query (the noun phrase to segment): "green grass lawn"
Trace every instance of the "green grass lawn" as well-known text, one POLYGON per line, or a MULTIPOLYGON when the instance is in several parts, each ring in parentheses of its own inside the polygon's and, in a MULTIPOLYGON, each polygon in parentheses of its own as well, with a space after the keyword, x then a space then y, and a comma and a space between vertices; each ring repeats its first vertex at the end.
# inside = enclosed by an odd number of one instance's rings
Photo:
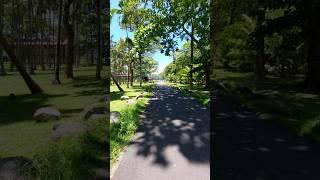
POLYGON ((23 155, 22 156, 31 157, 42 151, 44 146, 50 141, 50 135, 52 131, 52 126, 57 122, 35 123, 32 117, 35 111, 39 108, 45 106, 53 106, 60 110, 62 114, 62 119, 58 121, 82 121, 80 113, 83 111, 83 108, 99 100, 102 96, 104 88, 102 81, 95 81, 95 67, 83 67, 74 69, 75 80, 68 80, 64 78, 63 72, 61 72, 61 77, 62 85, 52 85, 53 74, 49 71, 37 71, 37 74, 32 76, 35 80, 44 90, 46 94, 38 95, 31 95, 29 92, 27 87, 19 74, 15 72, 5 76, 0 76, 0 150, 0 154, 2 157, 23 155), (16 99, 12 100, 9 99, 9 94, 13 92, 16 96, 16 99))
POLYGON ((143 84, 143 87, 139 87, 139 83, 135 83, 133 87, 127 88, 127 86, 126 84, 122 84, 121 87, 123 88, 124 92, 120 92, 116 86, 117 85, 111 85, 110 89, 111 95, 110 111, 119 111, 119 112, 123 110, 127 107, 127 105, 126 101, 121 101, 120 98, 122 96, 127 96, 131 99, 133 99, 137 96, 143 92, 144 92, 148 93, 145 95, 150 95, 150 93, 146 92, 148 89, 152 88, 153 84, 154 83, 149 83, 143 84))
POLYGON ((320 95, 302 89, 297 86, 303 80, 302 76, 283 77, 267 76, 265 80, 257 85, 253 80, 253 73, 245 73, 233 72, 221 69, 215 69, 215 80, 218 82, 223 84, 229 92, 227 93, 241 103, 246 106, 260 112, 272 115, 271 120, 283 123, 292 128, 298 135, 310 137, 320 141, 320 102, 320 95), (237 87, 241 87, 242 86, 249 87, 257 96, 253 96, 242 94, 236 92, 237 87))
POLYGON ((110 105, 111 111, 119 111, 121 114, 120 122, 115 124, 111 124, 110 139, 110 160, 111 168, 118 158, 125 147, 130 141, 134 135, 138 127, 139 123, 139 116, 145 109, 147 105, 149 97, 152 96, 153 89, 155 84, 151 83, 147 83, 140 88, 136 83, 134 87, 127 88, 125 84, 121 86, 125 92, 120 92, 116 86, 112 85, 110 91, 111 89, 111 103, 110 105), (144 92, 144 98, 140 99, 135 103, 131 105, 127 105, 126 101, 121 101, 120 98, 122 95, 126 95, 130 97, 130 99, 134 99, 138 95, 142 93, 140 92, 144 92))
POLYGON ((190 86, 185 84, 176 83, 166 82, 167 85, 172 86, 178 89, 179 89, 180 92, 187 96, 191 96, 195 98, 199 101, 204 105, 209 106, 210 102, 210 92, 196 87, 190 88, 190 86))

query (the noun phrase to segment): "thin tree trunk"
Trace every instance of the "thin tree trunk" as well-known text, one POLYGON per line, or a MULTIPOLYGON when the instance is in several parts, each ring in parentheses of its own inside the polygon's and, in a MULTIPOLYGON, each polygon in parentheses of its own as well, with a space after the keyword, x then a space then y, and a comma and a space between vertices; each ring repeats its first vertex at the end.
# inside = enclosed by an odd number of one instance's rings
MULTIPOLYGON (((3 51, 4 50, 0 49, 0 75, 6 75, 6 73, 4 65, 3 55, 3 51)), ((0 34, 4 33, 3 32, 3 14, 2 14, 4 11, 4 7, 2 2, 1 1, 0 8, 0 14, 1 12, 0 17, 0 34)))
POLYGON ((308 10, 310 14, 309 17, 310 18, 308 26, 308 35, 307 40, 308 50, 308 54, 307 61, 308 69, 305 80, 304 79, 303 85, 305 88, 315 90, 319 90, 320 88, 320 36, 319 32, 320 30, 320 26, 319 22, 320 18, 320 14, 317 8, 313 7, 312 0, 309 4, 308 10))
POLYGON ((128 64, 128 68, 127 77, 128 75, 127 80, 127 88, 129 88, 130 84, 130 63, 128 64))
POLYGON ((3 56, 3 52, 4 51, 0 50, 0 75, 6 75, 6 71, 4 65, 3 56))
POLYGON ((255 65, 255 69, 254 69, 256 81, 259 82, 264 78, 265 69, 264 66, 265 61, 264 44, 264 36, 263 31, 258 28, 260 27, 261 27, 265 19, 265 11, 263 8, 259 8, 257 18, 257 27, 258 27, 256 34, 256 47, 257 55, 255 65))
POLYGON ((112 73, 111 72, 111 77, 113 81, 116 85, 119 90, 119 91, 124 92, 124 91, 121 87, 118 82, 114 77, 112 73))
POLYGON ((70 78, 72 79, 74 78, 73 73, 74 54, 74 32, 73 25, 69 23, 70 15, 69 16, 70 10, 71 5, 73 1, 74 0, 69 0, 65 3, 64 8, 64 16, 63 21, 66 33, 66 37, 68 42, 67 45, 67 55, 65 64, 66 64, 65 68, 65 72, 66 78, 70 78))
POLYGON ((98 33, 97 40, 97 56, 96 73, 96 80, 101 80, 101 52, 102 44, 101 46, 102 38, 101 23, 101 9, 102 7, 101 0, 97 0, 97 22, 98 28, 97 35, 98 33))
POLYGON ((236 11, 238 4, 240 1, 238 0, 233 0, 232 6, 230 14, 230 18, 229 25, 233 24, 234 22, 236 11))
POLYGON ((130 71, 130 85, 133 86, 134 79, 134 75, 133 64, 133 60, 131 60, 130 65, 130 69, 129 67, 130 71))
POLYGON ((139 55, 139 73, 140 83, 140 87, 142 87, 142 55, 140 51, 138 57, 139 55))
POLYGON ((10 58, 12 62, 16 67, 19 72, 23 78, 28 87, 32 94, 36 94, 44 92, 43 91, 40 87, 29 75, 21 64, 19 60, 14 53, 14 52, 7 42, 2 33, 0 33, 0 44, 2 47, 6 52, 10 58))
MULTIPOLYGON (((216 18, 215 20, 216 6, 216 2, 215 0, 211 0, 210 5, 211 9, 210 12, 210 84, 211 104, 212 106, 213 98, 213 92, 214 88, 213 77, 214 70, 215 52, 216 48, 215 47, 215 34, 216 30, 215 26, 216 18)), ((213 116, 213 111, 212 114, 213 116)), ((212 107, 211 109, 213 109, 212 107)))
POLYGON ((60 79, 60 69, 61 53, 61 36, 62 20, 62 12, 63 0, 60 0, 59 9, 58 31, 57 44, 57 52, 55 66, 55 78, 53 82, 55 84, 61 84, 60 79))
MULTIPOLYGON (((189 77, 190 75, 189 79, 190 77, 189 81, 190 79, 189 85, 190 83, 190 88, 194 87, 193 86, 193 67, 194 51, 194 42, 193 38, 191 38, 191 42, 190 47, 191 45, 190 58, 190 72, 189 77)), ((195 36, 194 35, 194 29, 193 22, 191 22, 192 24, 191 23, 192 28, 191 33, 191 37, 195 36)))

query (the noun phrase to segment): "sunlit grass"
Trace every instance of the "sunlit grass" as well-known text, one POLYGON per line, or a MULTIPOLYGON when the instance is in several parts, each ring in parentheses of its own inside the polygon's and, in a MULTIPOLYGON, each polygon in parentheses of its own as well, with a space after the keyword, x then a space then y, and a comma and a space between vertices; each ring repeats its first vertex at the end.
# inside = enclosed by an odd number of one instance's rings
POLYGON ((146 96, 151 95, 146 92, 146 87, 147 89, 150 85, 151 87, 155 84, 151 83, 149 83, 143 84, 143 87, 140 87, 138 83, 135 83, 133 87, 130 86, 129 88, 124 84, 120 86, 123 88, 124 92, 120 92, 116 86, 117 85, 111 85, 110 89, 111 95, 110 110, 113 111, 119 111, 119 112, 126 108, 127 104, 127 101, 124 101, 120 100, 120 97, 123 96, 127 96, 131 99, 133 99, 139 95, 143 92, 147 93, 145 94, 146 96))
POLYGON ((182 93, 187 96, 191 96, 198 100, 201 104, 208 106, 209 106, 210 102, 210 92, 208 91, 203 90, 200 88, 195 87, 191 88, 190 87, 189 85, 177 83, 173 83, 167 82, 167 85, 172 86, 176 88, 182 93))
POLYGON ((113 124, 111 125, 110 144, 110 160, 111 168, 118 158, 120 154, 133 137, 139 125, 139 115, 144 111, 147 104, 149 98, 152 94, 155 84, 151 83, 143 84, 143 87, 136 86, 129 88, 123 87, 125 91, 124 93, 120 93, 118 89, 114 86, 111 86, 111 111, 118 111, 121 113, 121 117, 119 123, 113 124), (127 105, 126 101, 121 101, 120 98, 122 95, 126 95, 130 97, 130 98, 134 98, 142 92, 144 92, 144 98, 139 99, 137 102, 131 105, 127 105))

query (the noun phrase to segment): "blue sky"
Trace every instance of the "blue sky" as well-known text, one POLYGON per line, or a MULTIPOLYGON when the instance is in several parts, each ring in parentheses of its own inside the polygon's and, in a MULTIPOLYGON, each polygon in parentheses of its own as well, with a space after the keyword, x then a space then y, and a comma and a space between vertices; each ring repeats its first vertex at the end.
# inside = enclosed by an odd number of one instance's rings
MULTIPOLYGON (((117 41, 121 38, 125 38, 126 36, 126 31, 121 29, 119 25, 119 21, 120 17, 119 15, 114 15, 111 22, 111 28, 110 30, 112 38, 112 41, 117 41)), ((162 55, 158 49, 154 55, 153 53, 153 57, 158 63, 159 64, 157 73, 161 73, 166 66, 167 65, 171 62, 172 62, 172 56, 165 56, 163 53, 162 55)), ((118 5, 119 0, 112 0, 111 3, 111 8, 119 8, 118 5)), ((129 37, 133 38, 133 33, 130 33, 129 31, 129 37)), ((181 44, 180 42, 179 44, 181 44)))

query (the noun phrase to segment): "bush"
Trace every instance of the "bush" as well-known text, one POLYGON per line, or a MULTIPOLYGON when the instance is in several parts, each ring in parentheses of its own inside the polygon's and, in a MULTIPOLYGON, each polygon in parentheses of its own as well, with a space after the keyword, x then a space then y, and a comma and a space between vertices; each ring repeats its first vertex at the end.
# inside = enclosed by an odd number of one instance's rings
POLYGON ((105 119, 100 119, 90 124, 88 133, 78 138, 66 138, 59 141, 48 146, 46 151, 36 156, 35 157, 35 164, 36 168, 35 172, 31 172, 32 179, 39 180, 54 180, 58 179, 63 180, 84 180, 91 179, 93 176, 92 168, 97 159, 104 155, 107 151, 109 136, 108 138, 109 125, 105 119))
POLYGON ((110 152, 111 164, 116 161, 122 150, 130 141, 137 129, 139 124, 139 114, 144 110, 147 100, 145 99, 141 99, 134 105, 130 106, 121 112, 121 118, 119 122, 120 123, 112 124, 111 129, 111 139, 110 148, 111 148, 110 152))
POLYGON ((90 153, 90 149, 84 148, 83 143, 81 140, 73 138, 67 138, 69 139, 64 139, 56 143, 49 145, 47 151, 35 157, 36 167, 36 171, 32 179, 41 180, 48 180, 61 179, 66 180, 87 179, 90 177, 90 173, 88 171, 89 167, 88 158, 90 153))

